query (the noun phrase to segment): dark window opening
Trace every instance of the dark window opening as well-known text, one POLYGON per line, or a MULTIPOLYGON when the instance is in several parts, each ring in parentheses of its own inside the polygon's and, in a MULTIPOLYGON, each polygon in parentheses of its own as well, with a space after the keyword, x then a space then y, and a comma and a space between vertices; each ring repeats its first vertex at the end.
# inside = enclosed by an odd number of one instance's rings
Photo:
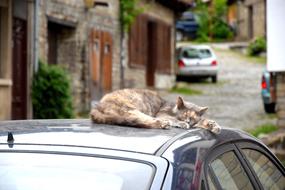
POLYGON ((50 22, 48 24, 48 63, 51 64, 57 64, 57 56, 58 38, 58 33, 60 29, 57 26, 57 24, 54 24, 50 22))
POLYGON ((60 24, 57 22, 48 21, 48 64, 61 64, 68 65, 68 67, 72 67, 75 63, 76 57, 76 51, 75 32, 75 28, 70 25, 60 24))

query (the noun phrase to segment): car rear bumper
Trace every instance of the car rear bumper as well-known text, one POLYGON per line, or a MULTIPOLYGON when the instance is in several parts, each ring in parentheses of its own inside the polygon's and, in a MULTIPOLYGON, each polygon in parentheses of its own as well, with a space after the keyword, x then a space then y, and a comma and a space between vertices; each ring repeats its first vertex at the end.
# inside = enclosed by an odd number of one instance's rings
POLYGON ((264 104, 267 104, 276 103, 272 100, 270 92, 268 90, 264 90, 263 88, 261 95, 262 95, 262 99, 264 104))
POLYGON ((197 67, 194 67, 190 66, 192 67, 187 66, 189 67, 180 68, 178 69, 177 74, 177 75, 184 76, 216 76, 218 72, 218 68, 216 67, 211 67, 209 66, 205 67, 201 66, 197 67))

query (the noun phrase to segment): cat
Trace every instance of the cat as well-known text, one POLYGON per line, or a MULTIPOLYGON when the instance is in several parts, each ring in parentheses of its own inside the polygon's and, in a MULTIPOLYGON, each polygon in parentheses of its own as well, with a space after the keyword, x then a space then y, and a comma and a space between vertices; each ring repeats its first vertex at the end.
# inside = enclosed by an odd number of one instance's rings
POLYGON ((113 124, 147 128, 156 128, 167 129, 171 127, 176 127, 186 129, 193 127, 198 127, 207 129, 215 133, 219 133, 221 128, 215 121, 202 118, 202 115, 207 111, 208 107, 201 107, 192 103, 183 100, 183 98, 179 96, 176 102, 170 102, 165 100, 158 95, 157 92, 145 89, 121 89, 123 90, 118 90, 105 95, 94 108, 93 107, 90 113, 91 119, 94 123, 107 124, 113 124))

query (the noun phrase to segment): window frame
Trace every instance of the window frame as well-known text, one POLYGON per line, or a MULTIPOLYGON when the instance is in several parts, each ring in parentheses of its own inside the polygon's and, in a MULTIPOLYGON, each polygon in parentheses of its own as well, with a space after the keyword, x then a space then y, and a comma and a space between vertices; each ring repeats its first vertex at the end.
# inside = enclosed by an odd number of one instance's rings
POLYGON ((260 189, 264 189, 262 184, 259 179, 254 169, 251 165, 245 154, 246 153, 243 153, 242 149, 251 149, 261 153, 269 159, 283 175, 285 175, 285 171, 280 162, 274 154, 267 148, 259 145, 259 144, 252 142, 238 142, 240 143, 236 143, 237 148, 248 168, 250 168, 251 175, 254 176, 255 180, 258 184, 260 189))
POLYGON ((240 164, 248 178, 249 178, 249 180, 252 185, 253 189, 261 189, 256 179, 252 174, 251 168, 248 165, 245 161, 245 159, 236 145, 232 142, 229 143, 220 145, 212 150, 209 154, 209 155, 205 162, 205 172, 204 170, 205 175, 206 185, 207 189, 209 189, 209 182, 207 177, 209 174, 209 176, 212 180, 213 183, 217 189, 222 189, 220 184, 217 178, 213 172, 210 163, 218 157, 228 152, 232 151, 235 155, 240 164))

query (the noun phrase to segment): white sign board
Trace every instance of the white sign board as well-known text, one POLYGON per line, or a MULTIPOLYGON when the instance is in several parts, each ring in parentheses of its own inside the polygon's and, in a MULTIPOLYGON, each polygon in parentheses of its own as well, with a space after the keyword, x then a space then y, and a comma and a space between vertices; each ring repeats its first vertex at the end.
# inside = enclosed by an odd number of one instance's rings
POLYGON ((268 0, 267 3, 267 69, 270 71, 281 72, 285 71, 285 0, 268 0))

